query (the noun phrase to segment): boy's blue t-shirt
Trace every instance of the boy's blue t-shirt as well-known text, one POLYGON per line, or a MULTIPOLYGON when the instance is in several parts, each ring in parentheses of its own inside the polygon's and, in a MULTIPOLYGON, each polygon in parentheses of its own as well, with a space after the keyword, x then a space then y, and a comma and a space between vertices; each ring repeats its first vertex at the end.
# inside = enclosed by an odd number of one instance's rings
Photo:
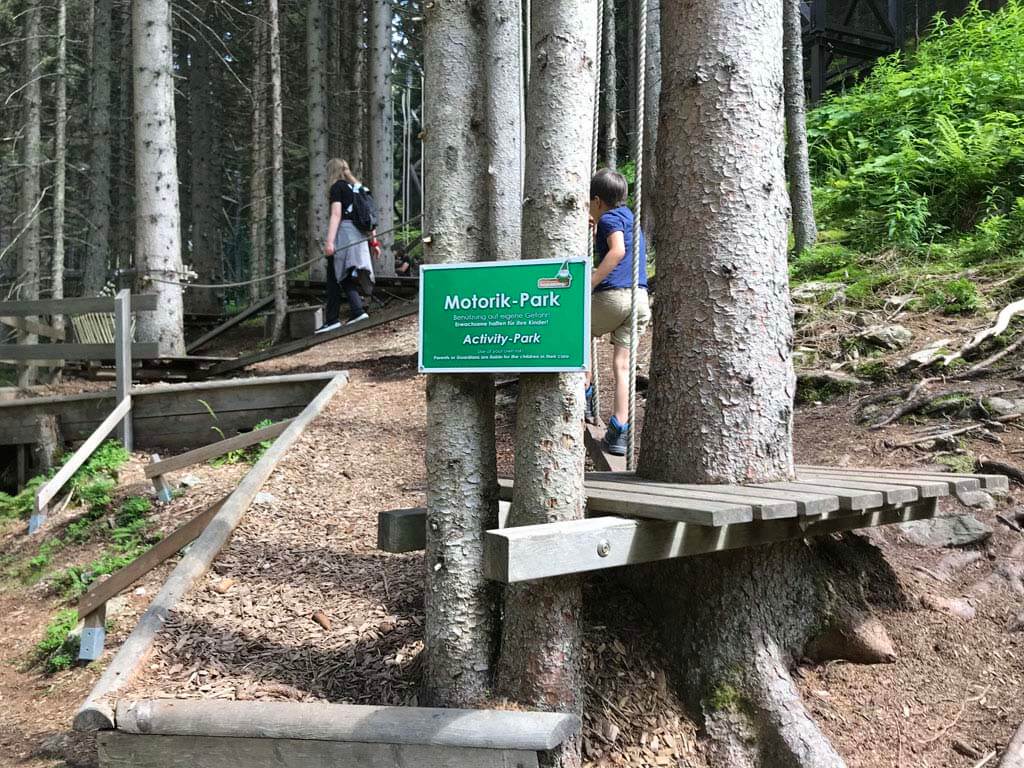
MULTIPOLYGON (((621 206, 604 213, 600 218, 596 229, 595 256, 595 267, 600 264, 609 251, 608 240, 611 234, 618 231, 623 233, 626 254, 615 268, 594 290, 595 292, 632 287, 632 266, 634 213, 626 206, 621 206)), ((641 230, 640 242, 639 286, 647 288, 646 244, 645 239, 641 230)))

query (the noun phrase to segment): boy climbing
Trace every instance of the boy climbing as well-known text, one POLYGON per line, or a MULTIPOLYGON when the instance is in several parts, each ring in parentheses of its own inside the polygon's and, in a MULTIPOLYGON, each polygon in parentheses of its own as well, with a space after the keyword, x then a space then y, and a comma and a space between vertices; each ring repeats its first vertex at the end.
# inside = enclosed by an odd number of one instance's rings
MULTIPOLYGON (((630 426, 628 419, 629 360, 631 341, 631 302, 634 214, 627 205, 628 183, 623 175, 606 167, 598 171, 591 180, 589 208, 591 223, 595 228, 595 268, 592 273, 592 290, 591 333, 595 338, 610 334, 613 347, 614 402, 612 415, 603 440, 604 451, 621 457, 626 454, 630 426)), ((637 339, 643 335, 651 318, 647 287, 646 243, 641 231, 639 253, 639 292, 637 306, 637 339)), ((587 372, 586 413, 589 422, 597 419, 591 372, 587 372)))

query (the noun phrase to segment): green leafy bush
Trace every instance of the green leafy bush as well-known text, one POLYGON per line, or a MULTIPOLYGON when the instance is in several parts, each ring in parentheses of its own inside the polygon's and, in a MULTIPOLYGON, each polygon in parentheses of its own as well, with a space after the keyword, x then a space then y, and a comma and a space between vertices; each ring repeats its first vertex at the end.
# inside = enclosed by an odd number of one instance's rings
POLYGON ((70 636, 78 622, 77 610, 67 609, 58 612, 45 629, 43 637, 35 646, 35 664, 41 664, 47 673, 53 673, 71 667, 78 652, 79 644, 79 638, 70 636))
POLYGON ((962 17, 949 21, 937 16, 930 32, 912 54, 898 53, 879 61, 862 83, 828 100, 808 114, 808 132, 819 218, 825 226, 842 228, 865 252, 895 246, 905 249, 929 248, 938 243, 950 243, 962 258, 977 261, 1008 253, 1019 254, 1024 246, 1024 90, 1024 1, 1012 0, 995 13, 972 6, 962 17))
POLYGON ((949 282, 932 284, 925 293, 925 303, 930 308, 940 310, 947 314, 962 314, 974 312, 982 306, 983 302, 975 284, 969 280, 961 278, 949 282))

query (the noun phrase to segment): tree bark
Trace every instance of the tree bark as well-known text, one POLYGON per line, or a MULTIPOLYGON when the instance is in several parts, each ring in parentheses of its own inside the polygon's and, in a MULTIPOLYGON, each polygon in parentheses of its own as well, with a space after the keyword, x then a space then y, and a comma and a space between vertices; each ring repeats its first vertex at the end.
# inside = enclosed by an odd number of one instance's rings
MULTIPOLYGON (((67 143, 66 134, 67 118, 67 0, 58 0, 57 27, 57 54, 55 88, 56 92, 56 103, 54 157, 53 249, 51 271, 51 287, 50 294, 53 299, 64 299, 65 222, 67 143)), ((64 327, 64 315, 58 315, 52 318, 52 325, 60 329, 64 327)))
MULTIPOLYGON (((649 192, 656 190, 658 180, 656 155, 661 87, 661 0, 647 0, 646 57, 646 75, 644 113, 644 188, 649 192)), ((654 205, 645 205, 641 214, 646 240, 649 250, 656 248, 656 211, 654 205)))
POLYGON ((390 276, 395 274, 394 260, 392 250, 393 234, 388 231, 393 227, 394 215, 394 196, 393 109, 391 89, 391 49, 392 9, 391 0, 370 0, 370 41, 369 74, 371 93, 369 124, 370 128, 370 166, 369 170, 370 188, 378 207, 378 233, 382 247, 381 256, 374 261, 374 270, 377 275, 390 276))
MULTIPOLYGON (((531 117, 527 126, 527 150, 522 231, 524 257, 577 258, 588 236, 587 188, 591 167, 591 145, 596 73, 596 25, 585 22, 597 17, 596 0, 551 0, 532 7, 532 61, 528 100, 531 117)), ((579 519, 584 516, 584 448, 582 439, 583 385, 581 374, 536 374, 520 376, 515 447, 515 489, 510 520, 511 526, 579 519)), ((580 711, 581 640, 578 622, 582 602, 580 580, 573 577, 512 586, 507 591, 499 670, 499 691, 526 705, 549 710, 580 711)), ((579 743, 569 744, 555 760, 566 767, 580 764, 579 743)))
POLYGON ((113 10, 112 0, 96 0, 93 11, 93 21, 90 84, 89 132, 90 148, 89 177, 92 187, 88 209, 88 244, 83 269, 83 295, 96 296, 106 282, 107 268, 111 253, 111 118, 112 37, 111 33, 113 10))
MULTIPOLYGON (((267 91, 266 82, 267 60, 266 42, 267 38, 267 25, 259 11, 254 13, 253 72, 253 108, 251 133, 252 167, 249 192, 250 203, 249 218, 251 252, 250 257, 250 275, 252 280, 257 280, 267 274, 267 234, 266 227, 268 210, 267 173, 270 155, 267 139, 267 91)), ((261 280, 253 283, 250 289, 250 301, 254 302, 267 293, 266 283, 261 280)))
POLYGON ((332 114, 332 120, 338 120, 338 128, 341 132, 341 157, 345 158, 358 175, 363 173, 359 134, 361 126, 359 118, 359 111, 361 107, 360 95, 356 90, 359 62, 362 56, 360 49, 361 44, 360 33, 362 26, 360 0, 348 0, 341 5, 340 32, 340 74, 337 89, 341 107, 337 114, 332 114))
POLYGON ((795 248, 797 255, 817 242, 817 228, 814 214, 805 117, 805 100, 802 39, 799 0, 784 0, 784 57, 787 166, 795 248))
POLYGON ((356 69, 353 80, 353 88, 358 88, 355 92, 356 103, 357 125, 356 137, 357 141, 357 153, 356 159, 361 170, 357 175, 363 179, 371 178, 372 159, 371 154, 370 103, 372 99, 372 90, 363 87, 369 76, 371 51, 370 38, 371 38, 369 21, 371 0, 356 0, 357 14, 356 36, 358 43, 358 54, 356 58, 356 69))
POLYGON ((283 160, 283 125, 282 88, 278 0, 267 0, 269 23, 269 41, 271 88, 271 157, 272 167, 271 178, 272 196, 271 200, 273 256, 272 260, 274 307, 275 314, 272 337, 275 341, 281 338, 285 324, 287 309, 287 276, 283 273, 286 267, 283 160))
MULTIPOLYGON (((327 91, 325 87, 324 74, 327 57, 325 41, 325 22, 322 0, 309 0, 307 7, 306 43, 307 79, 309 86, 307 99, 308 158, 309 156, 307 223, 307 241, 310 251, 306 258, 313 258, 318 252, 327 235, 328 212, 328 195, 326 173, 329 148, 327 91)), ((311 280, 325 280, 326 259, 317 259, 310 264, 309 271, 311 280)))
POLYGON ((488 0, 485 4, 487 28, 485 54, 487 81, 487 104, 486 115, 489 149, 489 161, 486 166, 490 229, 490 258, 494 260, 520 259, 521 245, 523 135, 521 101, 512 97, 522 91, 520 18, 521 14, 521 0, 488 0))
MULTIPOLYGON (((132 125, 133 79, 132 73, 133 47, 131 36, 131 8, 120 14, 119 30, 121 41, 118 51, 117 67, 119 92, 118 96, 117 119, 115 123, 117 151, 117 168, 110 185, 118 204, 117 209, 111 208, 111 223, 113 258, 109 260, 115 268, 126 268, 133 264, 133 250, 135 222, 134 167, 134 141, 132 125)), ((106 284, 101 283, 96 293, 106 284)))
MULTIPOLYGON (((20 298, 28 300, 37 299, 40 294, 40 218, 43 207, 41 183, 41 171, 43 162, 41 139, 41 93, 42 63, 40 53, 40 5, 31 2, 24 12, 23 32, 24 46, 22 99, 23 111, 23 129, 20 184, 21 198, 20 210, 16 230, 20 235, 19 242, 17 277, 20 298)), ((23 387, 36 383, 37 366, 28 364, 18 366, 18 385, 23 387)), ((34 344, 39 340, 35 334, 19 331, 18 336, 19 343, 34 344)))
POLYGON ((642 440, 645 446, 675 446, 672 450, 644 449, 639 462, 639 474, 684 483, 762 482, 792 475, 792 406, 796 382, 791 360, 792 334, 786 258, 788 205, 782 157, 782 11, 767 0, 757 0, 744 11, 745 23, 738 24, 729 0, 716 0, 707 9, 682 11, 679 7, 662 7, 663 38, 675 43, 663 51, 664 85, 657 162, 662 174, 656 202, 663 235, 658 254, 658 300, 655 304, 651 383, 642 440))
POLYGON ((333 157, 344 157, 345 153, 344 143, 345 117, 347 113, 346 96, 347 85, 345 75, 345 66, 350 51, 345 47, 346 37, 345 24, 351 17, 344 2, 338 1, 328 3, 328 12, 326 16, 326 41, 325 52, 328 59, 326 72, 330 72, 325 84, 328 104, 327 122, 328 132, 328 156, 333 157))
MULTIPOLYGON (((650 384, 638 473, 647 478, 678 483, 744 483, 773 481, 792 477, 792 402, 796 383, 791 361, 791 312, 787 281, 787 199, 784 180, 782 8, 769 0, 753 0, 744 5, 742 21, 732 0, 714 0, 701 8, 667 3, 662 8, 663 52, 664 77, 657 156, 662 173, 658 194, 659 270, 650 384)), ((711 764, 733 768, 839 768, 845 764, 805 709, 788 670, 817 632, 834 630, 842 617, 863 615, 863 599, 848 600, 842 573, 864 567, 836 568, 837 560, 853 550, 826 542, 817 545, 795 542, 673 561, 634 571, 630 575, 684 671, 682 685, 692 705, 702 713, 712 742, 711 764)))
MULTIPOLYGON (((426 567, 427 571, 424 687, 425 699, 435 706, 469 706, 480 702, 490 688, 496 643, 499 590, 482 576, 483 533, 498 523, 493 380, 491 376, 434 376, 428 378, 427 395, 428 440, 426 458, 428 477, 426 567)), ((426 87, 431 99, 424 149, 428 165, 435 170, 426 179, 426 257, 432 264, 479 260, 487 251, 489 209, 485 185, 489 137, 483 131, 487 93, 478 62, 484 54, 483 30, 471 7, 460 0, 437 0, 426 7, 425 60, 426 87), (465 55, 451 56, 456 49, 465 55)))
POLYGON ((619 156, 618 151, 617 120, 618 116, 617 93, 617 60, 616 37, 616 3, 612 0, 605 0, 603 20, 601 63, 601 83, 602 102, 600 106, 600 121, 602 126, 603 148, 602 160, 604 165, 610 168, 617 168, 619 156))
MULTIPOLYGON (((219 53, 211 49, 212 42, 203 27, 214 24, 211 0, 196 5, 196 14, 204 23, 190 46, 191 60, 188 88, 191 168, 190 222, 191 226, 191 266, 198 276, 197 283, 210 284, 220 282, 222 275, 222 207, 221 203, 222 165, 220 142, 221 123, 211 105, 221 103, 220 79, 222 63, 219 53)), ((185 296, 189 312, 216 315, 222 311, 217 289, 192 289, 185 296)))
POLYGON ((137 322, 139 340, 158 342, 164 355, 185 355, 181 277, 182 270, 180 221, 174 103, 174 79, 170 0, 135 0, 132 4, 132 32, 133 42, 136 221, 135 244, 136 264, 143 279, 152 281, 145 288, 158 296, 157 311, 139 314, 137 322))

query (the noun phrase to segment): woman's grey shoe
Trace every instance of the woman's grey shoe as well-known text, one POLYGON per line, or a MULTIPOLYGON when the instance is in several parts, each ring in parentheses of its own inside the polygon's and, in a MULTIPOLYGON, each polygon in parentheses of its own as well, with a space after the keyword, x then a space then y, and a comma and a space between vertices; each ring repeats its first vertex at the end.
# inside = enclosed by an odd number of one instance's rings
POLYGON ((347 326, 352 325, 365 320, 369 319, 368 313, 364 312, 358 316, 349 320, 344 324, 347 326))
POLYGON ((317 329, 316 328, 315 334, 319 334, 339 329, 343 326, 340 321, 336 321, 332 323, 326 323, 317 329))

